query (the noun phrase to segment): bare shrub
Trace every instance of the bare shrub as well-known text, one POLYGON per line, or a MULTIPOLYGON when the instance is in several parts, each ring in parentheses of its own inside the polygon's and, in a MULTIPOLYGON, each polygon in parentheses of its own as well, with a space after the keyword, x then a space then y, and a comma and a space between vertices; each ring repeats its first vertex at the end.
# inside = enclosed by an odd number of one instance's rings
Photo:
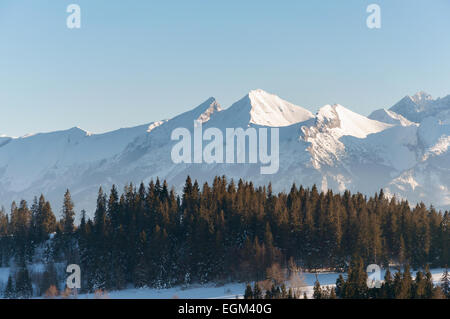
POLYGON ((103 291, 102 289, 97 289, 94 293, 94 299, 109 299, 109 297, 107 291, 103 291))
POLYGON ((56 286, 55 285, 51 285, 47 290, 45 293, 45 298, 52 299, 56 298, 59 294, 59 292, 56 286))
POLYGON ((271 279, 265 279, 267 280, 260 281, 257 283, 260 288, 263 292, 268 291, 270 291, 273 285, 273 283, 271 279))
POLYGON ((273 265, 266 270, 266 276, 268 280, 272 281, 272 283, 278 286, 284 283, 286 279, 286 271, 281 268, 280 264, 276 263, 274 263, 273 265))
POLYGON ((69 289, 67 286, 63 292, 61 292, 61 297, 64 299, 73 299, 77 298, 77 293, 76 289, 69 289))
POLYGON ((304 291, 303 291, 306 287, 305 278, 302 272, 300 271, 296 273, 292 272, 288 280, 288 285, 292 290, 296 297, 300 297, 304 291))

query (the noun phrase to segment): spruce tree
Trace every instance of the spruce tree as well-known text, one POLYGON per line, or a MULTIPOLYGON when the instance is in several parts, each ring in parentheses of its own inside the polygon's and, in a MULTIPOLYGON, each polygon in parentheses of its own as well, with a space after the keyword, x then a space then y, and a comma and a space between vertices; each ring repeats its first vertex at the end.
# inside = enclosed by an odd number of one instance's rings
POLYGON ((26 200, 21 200, 19 208, 14 201, 11 207, 10 232, 13 238, 13 249, 14 255, 16 262, 20 267, 24 267, 27 262, 31 261, 33 253, 33 246, 31 232, 31 223, 32 217, 31 212, 28 208, 26 200))
POLYGON ((382 298, 390 299, 394 299, 395 297, 394 285, 393 282, 391 273, 389 268, 387 268, 385 273, 384 280, 384 281, 381 288, 382 292, 381 293, 382 298))
POLYGON ((412 286, 412 295, 411 297, 415 299, 420 299, 424 298, 425 294, 425 282, 423 274, 420 270, 416 274, 414 282, 412 286))
POLYGON ((362 258, 356 255, 352 259, 349 266, 347 280, 343 286, 342 290, 343 298, 352 299, 364 299, 368 297, 367 276, 364 266, 362 258))
MULTIPOLYGON (((153 287, 163 287, 190 282, 206 282, 220 280, 240 280, 247 281, 266 280, 267 268, 278 262, 283 270, 291 258, 309 270, 319 267, 330 267, 343 272, 348 256, 357 255, 362 258, 353 258, 348 269, 348 279, 338 278, 336 290, 337 297, 350 298, 421 296, 425 286, 425 299, 437 294, 428 272, 416 282, 396 274, 392 284, 387 279, 382 289, 368 291, 366 283, 367 276, 364 265, 375 261, 386 264, 392 261, 423 267, 430 260, 435 268, 449 263, 448 211, 444 214, 420 205, 411 209, 407 201, 387 200, 382 192, 371 197, 347 191, 341 194, 319 192, 317 187, 307 188, 292 186, 289 194, 272 192, 271 187, 255 187, 252 183, 241 180, 236 185, 232 180, 228 185, 225 177, 216 177, 212 185, 204 184, 201 190, 197 182, 187 178, 183 194, 178 195, 165 182, 150 183, 147 188, 141 183, 137 190, 132 184, 127 185, 121 195, 113 185, 109 199, 100 189, 93 221, 83 215, 79 228, 75 228, 73 204, 68 191, 65 195, 62 219, 57 223, 52 216, 50 205, 42 195, 29 210, 26 202, 12 203, 9 216, 0 209, 0 264, 5 265, 14 257, 17 265, 22 268, 34 258, 34 250, 43 244, 53 230, 57 235, 49 243, 44 259, 45 263, 78 260, 83 270, 83 287, 109 289, 122 288, 136 280, 137 268, 142 269, 142 282, 153 287), (147 238, 142 245, 142 233, 147 238)), ((276 283, 273 291, 269 289, 269 296, 277 296, 281 283, 276 283)), ((332 291, 322 289, 323 296, 331 297, 332 291)))
POLYGON ((434 287, 432 275, 429 269, 429 267, 427 264, 425 271, 425 284, 424 282, 425 288, 425 293, 424 298, 426 299, 430 299, 433 297, 433 293, 434 287))
POLYGON ((449 280, 450 280, 448 272, 448 271, 447 267, 444 271, 444 272, 441 279, 441 288, 443 293, 446 297, 446 298, 450 299, 450 284, 449 280))
POLYGON ((71 198, 70 190, 66 190, 64 197, 62 213, 62 219, 63 233, 67 235, 71 235, 74 231, 75 228, 74 223, 75 217, 74 206, 73 202, 71 198))
POLYGON ((313 290, 313 298, 316 299, 323 299, 323 295, 321 286, 318 280, 316 280, 313 290))
POLYGON ((247 283, 244 295, 244 299, 253 299, 253 292, 251 287, 249 283, 247 283))
POLYGON ((406 265, 403 274, 401 282, 400 290, 397 296, 396 295, 397 299, 410 299, 412 296, 413 281, 412 278, 409 265, 406 265))
POLYGON ((7 299, 12 299, 16 298, 15 288, 11 274, 10 276, 9 274, 7 284, 4 293, 4 298, 7 299))
POLYGON ((336 281, 336 285, 335 292, 337 297, 342 298, 343 291, 343 287, 345 283, 345 281, 342 275, 343 274, 339 274, 339 276, 337 280, 336 281))
POLYGON ((259 286, 260 285, 256 282, 255 282, 253 290, 253 299, 264 299, 261 297, 263 297, 261 289, 259 286))
POLYGON ((398 269, 398 270, 394 275, 393 286, 392 290, 395 297, 395 299, 399 299, 401 295, 402 289, 402 274, 400 269, 398 269))
POLYGON ((24 299, 28 299, 32 297, 33 293, 32 285, 28 270, 26 267, 21 267, 18 271, 16 275, 15 286, 15 293, 17 297, 17 298, 24 299))
POLYGON ((109 288, 110 282, 110 274, 109 270, 110 252, 108 249, 108 225, 106 200, 106 196, 103 192, 103 190, 100 186, 98 193, 97 200, 97 206, 94 217, 94 221, 93 238, 94 242, 93 249, 93 267, 94 271, 93 276, 93 285, 94 289, 103 289, 109 288))

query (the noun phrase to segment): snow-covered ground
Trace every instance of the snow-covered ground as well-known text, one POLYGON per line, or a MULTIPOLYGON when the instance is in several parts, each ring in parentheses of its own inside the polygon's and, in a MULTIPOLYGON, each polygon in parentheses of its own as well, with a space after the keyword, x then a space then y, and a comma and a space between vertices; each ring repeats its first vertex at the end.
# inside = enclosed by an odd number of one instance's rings
MULTIPOLYGON (((245 283, 230 283, 223 285, 208 284, 206 285, 194 285, 187 287, 183 287, 179 286, 168 289, 140 288, 131 288, 118 291, 109 291, 103 298, 120 299, 171 299, 175 298, 184 299, 229 299, 242 298, 246 285, 245 283)), ((316 280, 316 273, 303 273, 302 275, 305 285, 301 292, 307 292, 308 298, 312 298, 314 284, 316 280)), ((334 286, 340 273, 327 272, 329 273, 318 273, 317 278, 322 286, 334 286)), ((0 291, 6 284, 9 273, 9 268, 0 268, 0 291)), ((443 273, 445 269, 439 268, 430 270, 433 276, 433 280, 435 284, 439 284, 443 273)), ((81 294, 76 298, 81 299, 88 299, 99 298, 93 294, 81 294)), ((385 271, 383 269, 380 277, 384 278, 385 271)), ((411 274, 415 277, 415 271, 411 274)), ((36 269, 42 268, 37 265, 36 269)), ((391 272, 396 272, 392 268, 391 272)))
MULTIPOLYGON (((106 298, 117 299, 170 299, 174 298, 187 299, 229 299, 242 298, 245 290, 246 283, 231 283, 220 287, 212 285, 198 286, 194 286, 186 288, 177 287, 168 289, 153 289, 147 288, 135 289, 135 288, 109 292, 106 298)), ((318 273, 317 278, 322 286, 327 286, 334 287, 340 273, 318 273)), ((312 273, 304 273, 303 276, 306 286, 301 291, 307 293, 308 298, 312 298, 314 284, 316 280, 316 274, 312 273)), ((438 268, 431 270, 435 284, 439 283, 443 273, 444 269, 438 268)), ((78 298, 95 298, 94 294, 81 294, 78 298)), ((384 277, 385 272, 383 269, 381 277, 384 277)), ((411 274, 415 277, 415 271, 411 274)), ((395 272, 395 270, 390 271, 395 272)))

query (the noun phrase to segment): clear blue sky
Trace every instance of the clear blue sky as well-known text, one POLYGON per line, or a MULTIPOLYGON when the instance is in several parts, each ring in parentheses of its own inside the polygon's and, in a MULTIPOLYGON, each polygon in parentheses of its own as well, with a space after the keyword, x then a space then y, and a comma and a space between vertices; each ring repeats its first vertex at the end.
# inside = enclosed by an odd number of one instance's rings
POLYGON ((279 1, 247 0, 114 1, 98 0, 0 0, 0 135, 18 136, 28 133, 57 130, 78 126, 93 132, 101 132, 171 117, 199 104, 211 96, 216 97, 225 108, 252 89, 261 88, 315 112, 319 106, 329 103, 339 103, 365 115, 377 108, 390 106, 405 95, 424 90, 436 97, 450 94, 450 0, 345 1, 327 0, 279 1), (381 6, 382 27, 379 31, 366 28, 366 6, 375 2, 381 6), (82 29, 72 31, 66 27, 66 7, 73 2, 81 6, 82 29))

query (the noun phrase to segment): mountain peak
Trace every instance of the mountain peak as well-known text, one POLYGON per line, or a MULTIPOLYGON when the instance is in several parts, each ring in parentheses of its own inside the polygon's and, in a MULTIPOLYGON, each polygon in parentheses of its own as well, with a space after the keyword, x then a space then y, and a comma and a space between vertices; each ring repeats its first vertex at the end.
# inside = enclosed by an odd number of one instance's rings
POLYGON ((261 97, 265 96, 266 97, 275 96, 274 94, 268 93, 268 92, 261 89, 253 89, 255 90, 250 90, 248 94, 249 97, 257 97, 257 96, 261 97))
POLYGON ((246 119, 247 123, 264 126, 275 127, 282 127, 305 121, 314 117, 311 112, 299 106, 293 104, 282 99, 276 95, 269 93, 261 89, 251 90, 244 98, 233 104, 229 109, 233 116, 246 119))
POLYGON ((392 126, 392 125, 373 120, 354 112, 339 104, 330 105, 329 104, 320 108, 316 116, 316 122, 315 126, 321 131, 326 131, 332 129, 335 131, 336 136, 341 136, 348 135, 363 138, 370 134, 379 132, 392 126))
POLYGON ((91 136, 92 134, 92 133, 88 131, 83 129, 79 126, 76 126, 72 128, 68 131, 72 132, 86 134, 84 135, 91 136))
POLYGON ((411 109, 417 112, 421 111, 424 107, 429 101, 433 101, 433 99, 431 95, 423 91, 419 91, 413 95, 407 95, 391 108, 391 110, 395 111, 395 109, 403 108, 404 109, 411 109))
POLYGON ((409 97, 413 102, 418 103, 425 102, 433 99, 431 95, 423 91, 420 91, 418 92, 412 96, 409 97))
POLYGON ((440 100, 434 100, 431 95, 423 91, 421 91, 411 96, 406 96, 393 106, 389 110, 394 112, 403 116, 407 119, 413 122, 420 122, 424 118, 431 115, 430 112, 433 113, 433 109, 436 108, 435 105, 440 103, 440 100))

